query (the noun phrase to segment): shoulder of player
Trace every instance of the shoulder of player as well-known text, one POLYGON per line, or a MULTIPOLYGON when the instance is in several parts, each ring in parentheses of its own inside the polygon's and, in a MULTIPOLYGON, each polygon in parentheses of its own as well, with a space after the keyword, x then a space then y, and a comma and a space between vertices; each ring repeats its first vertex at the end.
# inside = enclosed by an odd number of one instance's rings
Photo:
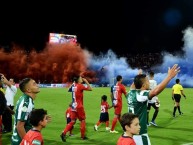
POLYGON ((137 94, 144 95, 145 93, 145 95, 149 93, 151 91, 149 90, 144 90, 134 89, 130 89, 127 94, 128 95, 133 94, 137 94))
POLYGON ((16 85, 11 85, 11 88, 17 89, 16 85))

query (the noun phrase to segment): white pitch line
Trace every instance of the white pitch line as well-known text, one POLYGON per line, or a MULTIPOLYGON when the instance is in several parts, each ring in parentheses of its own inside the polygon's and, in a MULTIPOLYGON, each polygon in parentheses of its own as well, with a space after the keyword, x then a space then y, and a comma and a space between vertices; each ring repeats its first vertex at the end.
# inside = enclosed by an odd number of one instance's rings
POLYGON ((193 142, 188 143, 182 144, 183 145, 193 145, 193 142))

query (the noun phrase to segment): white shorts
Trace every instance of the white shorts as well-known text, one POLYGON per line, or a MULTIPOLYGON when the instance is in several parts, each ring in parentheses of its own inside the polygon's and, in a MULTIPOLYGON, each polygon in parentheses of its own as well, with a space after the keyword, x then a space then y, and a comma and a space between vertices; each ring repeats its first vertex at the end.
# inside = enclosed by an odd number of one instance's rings
POLYGON ((137 145, 151 145, 150 140, 148 134, 144 134, 140 135, 134 135, 133 138, 136 144, 137 145))

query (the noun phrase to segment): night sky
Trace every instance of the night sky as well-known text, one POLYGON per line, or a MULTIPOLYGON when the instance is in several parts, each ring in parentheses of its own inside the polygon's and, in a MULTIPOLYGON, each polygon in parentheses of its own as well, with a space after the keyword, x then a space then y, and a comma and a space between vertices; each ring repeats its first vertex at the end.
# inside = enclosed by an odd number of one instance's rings
POLYGON ((2 6, 1 12, 0 41, 0 46, 9 46, 13 42, 20 44, 27 49, 31 49, 33 47, 38 50, 42 50, 48 41, 48 37, 50 32, 62 33, 76 35, 81 46, 88 49, 88 50, 97 54, 112 49, 115 53, 120 55, 128 53, 139 53, 160 52, 164 50, 171 52, 181 50, 183 43, 182 39, 183 35, 182 31, 188 27, 193 25, 193 0, 148 0, 144 1, 136 0, 135 1, 123 0, 117 1, 93 0, 88 2, 76 1, 65 1, 59 3, 55 2, 43 4, 17 4, 2 6))

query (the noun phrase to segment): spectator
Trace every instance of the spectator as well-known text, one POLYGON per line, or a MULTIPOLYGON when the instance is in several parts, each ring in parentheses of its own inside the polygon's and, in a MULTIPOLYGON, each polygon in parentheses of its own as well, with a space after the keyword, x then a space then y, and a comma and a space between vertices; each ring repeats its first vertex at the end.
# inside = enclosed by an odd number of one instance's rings
MULTIPOLYGON (((6 86, 5 97, 7 101, 7 106, 12 110, 14 110, 14 98, 17 92, 17 87, 15 85, 14 79, 12 78, 10 78, 8 82, 7 78, 2 74, 1 73, 3 80, 3 82, 6 86)), ((12 130, 12 113, 8 110, 6 109, 2 117, 3 117, 3 127, 4 125, 3 133, 11 132, 12 130)))

